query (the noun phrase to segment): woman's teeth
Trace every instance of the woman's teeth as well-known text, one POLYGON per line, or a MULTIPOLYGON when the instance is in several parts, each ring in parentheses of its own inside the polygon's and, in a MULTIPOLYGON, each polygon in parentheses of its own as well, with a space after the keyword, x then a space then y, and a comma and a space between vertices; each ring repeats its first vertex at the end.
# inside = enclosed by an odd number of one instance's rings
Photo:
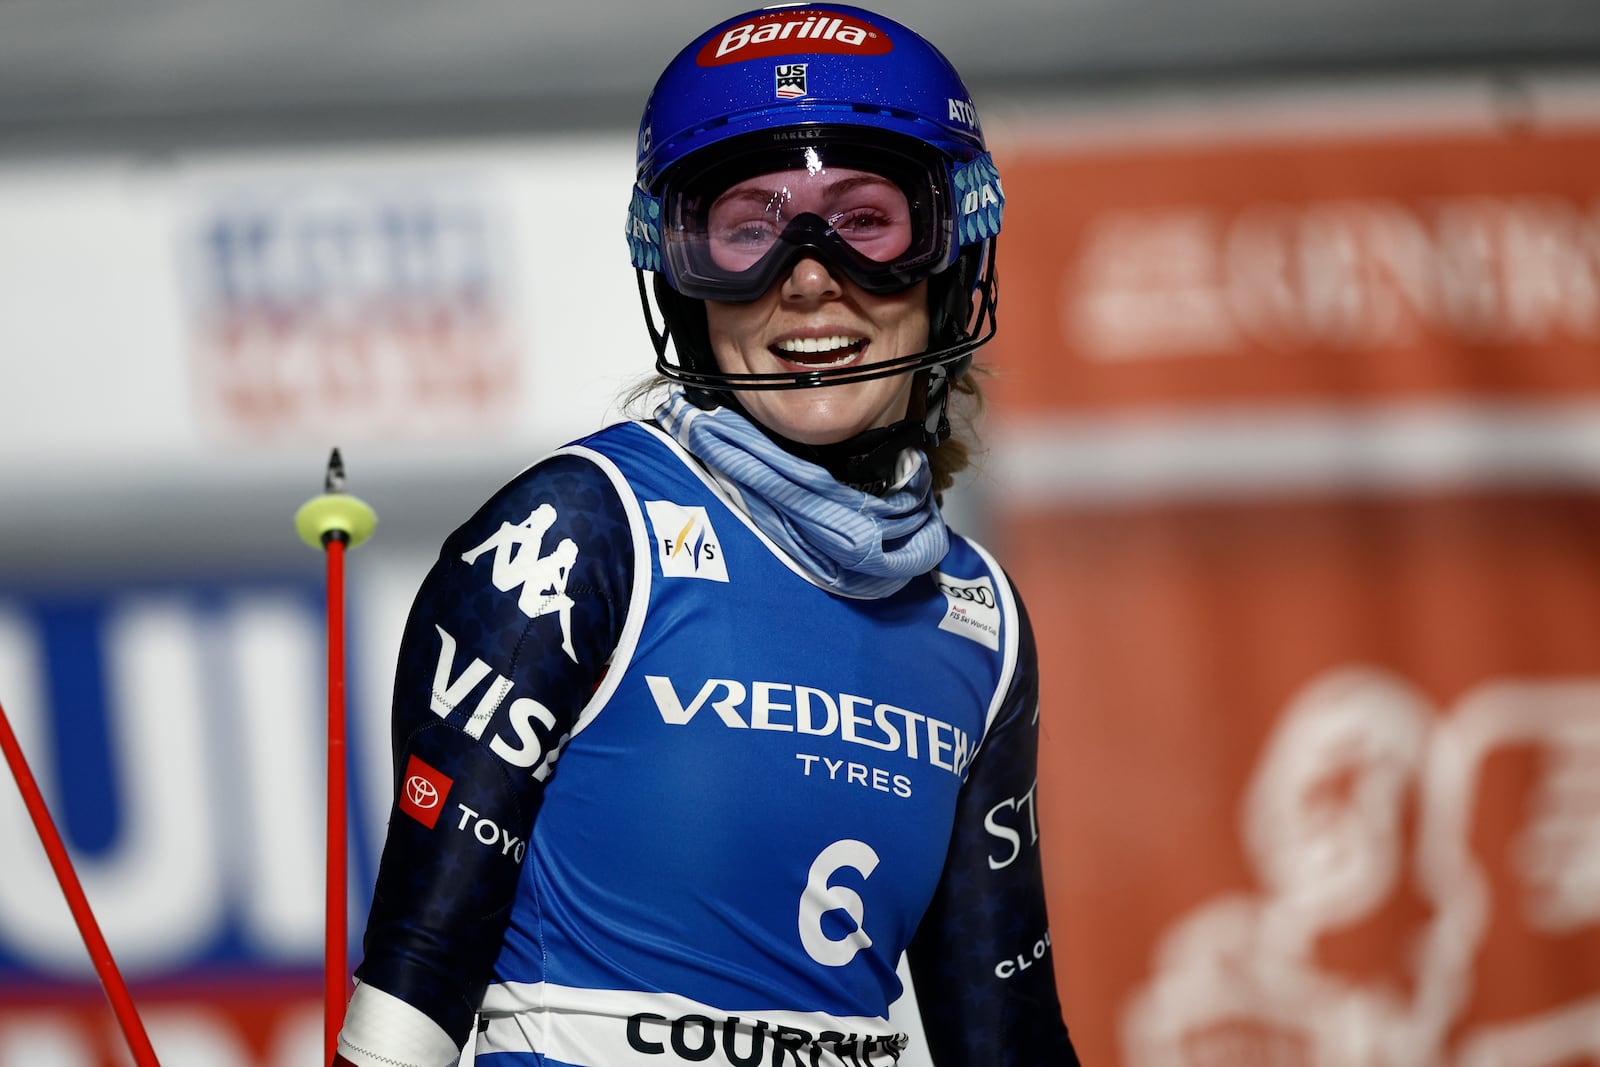
POLYGON ((848 363, 858 354, 866 339, 844 335, 836 335, 831 337, 787 339, 776 342, 772 347, 776 354, 790 362, 803 363, 809 366, 836 366, 848 363))

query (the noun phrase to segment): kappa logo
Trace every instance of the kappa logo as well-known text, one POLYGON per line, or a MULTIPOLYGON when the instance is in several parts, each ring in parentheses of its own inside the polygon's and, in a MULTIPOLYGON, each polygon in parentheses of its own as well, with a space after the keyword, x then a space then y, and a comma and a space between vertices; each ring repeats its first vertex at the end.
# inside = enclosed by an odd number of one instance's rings
POLYGON ((563 637, 562 648, 573 661, 577 662, 571 636, 571 611, 574 603, 566 593, 568 577, 578 555, 577 545, 569 538, 563 538, 546 556, 542 541, 559 516, 553 506, 541 503, 519 525, 503 522, 493 535, 461 556, 462 561, 473 565, 486 552, 493 550, 492 582, 502 593, 521 588, 517 606, 531 619, 552 613, 558 613, 563 637))
POLYGON ((892 42, 883 31, 857 18, 836 16, 833 12, 785 9, 764 12, 734 26, 708 41, 697 54, 696 63, 703 67, 803 53, 880 55, 892 52, 892 42))
POLYGON ((804 63, 779 64, 775 68, 775 96, 780 99, 791 99, 805 96, 807 92, 806 70, 808 65, 804 63))
POLYGON ((725 582, 729 580, 719 541, 703 507, 679 505, 668 501, 650 500, 645 505, 653 531, 663 577, 689 577, 725 582))
POLYGON ((933 576, 938 587, 947 600, 947 611, 938 628, 973 640, 997 652, 999 648, 1000 611, 992 580, 987 576, 969 579, 955 577, 936 571, 933 576))
POLYGON ((454 780, 413 754, 408 761, 405 777, 398 800, 398 809, 431 830, 436 826, 454 780))

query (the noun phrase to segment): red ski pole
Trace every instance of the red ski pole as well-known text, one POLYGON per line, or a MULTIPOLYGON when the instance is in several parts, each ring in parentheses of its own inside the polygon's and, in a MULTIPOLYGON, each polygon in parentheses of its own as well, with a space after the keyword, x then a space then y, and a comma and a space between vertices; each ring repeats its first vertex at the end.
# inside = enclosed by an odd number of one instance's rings
POLYGON ((295 528, 306 544, 325 551, 327 566, 327 811, 326 834, 326 929, 324 983, 325 1045, 324 1064, 332 1062, 337 1046, 337 1037, 350 988, 347 954, 347 850, 345 650, 344 645, 344 552, 371 537, 378 519, 371 506, 343 492, 345 472, 338 448, 332 449, 325 476, 324 493, 306 502, 295 514, 295 528))
POLYGON ((137 1067, 160 1067, 131 996, 93 914, 65 847, 4 711, 0 706, 0 744, 72 914, 137 1067))

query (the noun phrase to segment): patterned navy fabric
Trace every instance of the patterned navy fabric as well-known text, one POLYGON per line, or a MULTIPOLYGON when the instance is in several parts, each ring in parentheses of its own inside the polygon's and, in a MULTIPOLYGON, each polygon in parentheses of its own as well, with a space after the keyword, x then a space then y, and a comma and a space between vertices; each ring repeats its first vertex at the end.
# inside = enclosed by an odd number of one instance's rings
POLYGON ((906 948, 937 1067, 1058 1067, 1077 1063, 1057 1006, 1033 814, 1038 666, 1026 617, 1001 571, 977 546, 957 537, 939 569, 889 597, 851 600, 821 589, 772 546, 663 432, 625 423, 572 446, 520 475, 450 538, 418 596, 402 644, 394 707, 396 795, 359 977, 417 1007, 462 1043, 479 1014, 478 1061, 504 1065, 736 1063, 893 1064, 903 1041, 884 1017, 901 990, 894 966, 906 948))
POLYGON ((1003 708, 967 780, 954 825, 949 855, 940 884, 907 953, 927 1038, 939 1065, 1051 1065, 1071 1067, 1079 1062, 1061 1020, 1045 905, 1037 827, 1038 667, 1032 632, 1020 599, 1017 604, 1023 639, 1018 671, 1003 708))
POLYGON ((628 522, 615 489, 590 461, 556 456, 531 469, 501 490, 449 538, 416 597, 399 652, 392 720, 397 806, 392 812, 357 977, 420 1008, 461 1044, 472 1030, 515 894, 519 864, 501 848, 506 837, 527 841, 544 792, 542 782, 512 766, 489 748, 495 738, 515 739, 511 714, 530 726, 542 750, 555 748, 594 689, 620 632, 632 582, 634 552, 628 522), (521 609, 517 592, 504 593, 493 584, 488 553, 467 564, 461 557, 533 514, 541 504, 555 504, 557 519, 539 542, 510 540, 506 552, 513 567, 523 551, 530 565, 565 540, 586 546, 565 576, 565 594, 572 602, 570 631, 577 658, 566 655, 559 611, 531 618, 521 609), (453 781, 435 809, 439 820, 431 829, 403 809, 410 758, 417 757, 453 781), (504 683, 511 682, 487 726, 474 738, 463 725, 504 683), (535 697, 554 716, 555 726, 521 718, 516 700, 535 697), (500 826, 501 836, 488 846, 478 839, 481 821, 465 814, 459 803, 500 826), (483 677, 454 698, 455 708, 441 719, 438 704, 451 702, 450 684, 471 681, 475 674, 483 677), (473 663, 493 664, 491 671, 473 671, 473 663))

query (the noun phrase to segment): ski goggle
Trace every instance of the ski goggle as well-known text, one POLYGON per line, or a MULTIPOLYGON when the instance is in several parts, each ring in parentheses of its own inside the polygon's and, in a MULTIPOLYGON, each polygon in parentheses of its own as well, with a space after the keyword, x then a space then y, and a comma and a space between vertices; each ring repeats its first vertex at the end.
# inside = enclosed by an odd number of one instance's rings
MULTIPOLYGON (((937 152, 918 152, 913 141, 903 149, 880 135, 866 142, 858 129, 822 127, 780 132, 795 139, 776 142, 771 135, 732 149, 704 152, 705 160, 668 174, 658 198, 636 189, 630 212, 629 239, 636 268, 663 272, 672 288, 690 298, 742 303, 760 298, 803 257, 813 257, 870 293, 899 292, 950 266, 959 251, 956 192, 949 166, 937 152)), ((993 169, 986 156, 968 164, 993 169)))

